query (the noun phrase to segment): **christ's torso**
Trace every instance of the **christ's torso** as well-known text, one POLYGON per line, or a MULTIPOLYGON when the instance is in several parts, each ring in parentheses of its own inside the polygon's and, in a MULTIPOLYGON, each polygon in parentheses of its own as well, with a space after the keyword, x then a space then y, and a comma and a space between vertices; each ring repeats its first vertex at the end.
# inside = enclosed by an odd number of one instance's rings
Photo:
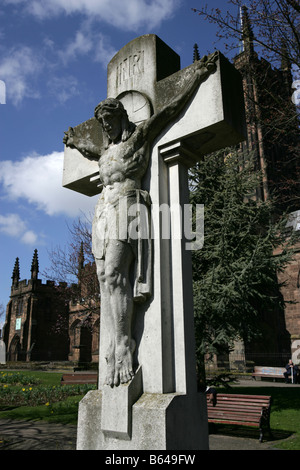
POLYGON ((104 151, 99 160, 99 176, 104 188, 102 196, 108 198, 107 202, 112 202, 116 197, 125 196, 128 191, 141 188, 141 179, 144 174, 148 164, 148 150, 146 145, 136 145, 137 139, 132 136, 125 142, 121 142, 117 144, 112 144, 104 151))

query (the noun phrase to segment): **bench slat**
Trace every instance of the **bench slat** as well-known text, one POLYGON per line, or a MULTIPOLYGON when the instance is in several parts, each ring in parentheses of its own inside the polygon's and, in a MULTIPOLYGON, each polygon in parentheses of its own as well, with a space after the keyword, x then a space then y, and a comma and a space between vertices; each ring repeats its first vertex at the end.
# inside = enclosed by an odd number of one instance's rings
POLYGON ((97 384, 98 378, 98 374, 96 373, 90 373, 85 374, 75 373, 73 374, 64 374, 61 379, 61 385, 72 384, 97 384))
POLYGON ((246 400, 258 400, 267 401, 271 398, 270 396, 262 395, 253 395, 235 394, 218 394, 218 397, 222 397, 225 399, 233 399, 240 398, 246 400))
POLYGON ((257 406, 258 407, 263 406, 267 406, 269 405, 269 401, 255 401, 255 399, 252 403, 251 400, 247 400, 239 399, 236 400, 232 399, 228 399, 228 400, 218 397, 219 401, 219 403, 230 406, 230 404, 233 404, 238 403, 244 406, 249 406, 253 407, 257 406))
MULTIPOLYGON (((242 413, 252 415, 256 415, 260 416, 261 414, 262 407, 258 408, 252 409, 248 407, 246 408, 234 406, 229 407, 225 407, 220 404, 217 408, 217 412, 225 411, 233 413, 235 412, 238 413, 242 413)), ((216 410, 216 408, 209 408, 210 413, 216 410)))
POLYGON ((230 408, 235 409, 238 407, 241 409, 252 409, 253 411, 257 410, 258 412, 260 411, 262 407, 268 407, 269 405, 268 403, 264 403, 258 404, 257 403, 253 404, 253 406, 248 402, 241 402, 237 404, 237 403, 232 402, 228 402, 220 401, 218 404, 218 408, 221 407, 228 409, 230 408))
POLYGON ((221 416, 213 416, 209 417, 209 422, 216 422, 221 421, 225 423, 226 423, 226 421, 233 423, 245 425, 246 422, 251 422, 253 426, 258 427, 259 427, 259 420, 255 419, 249 419, 249 417, 241 416, 227 415, 229 416, 223 415, 225 416, 219 415, 221 416))
POLYGON ((256 377, 254 376, 260 377, 264 377, 269 378, 267 377, 273 378, 277 378, 284 379, 284 378, 283 374, 278 375, 274 374, 258 373, 252 373, 252 377, 256 377))
POLYGON ((234 419, 239 419, 244 420, 242 419, 247 419, 251 421, 259 421, 261 416, 261 414, 253 414, 240 411, 224 410, 210 410, 209 417, 220 417, 220 416, 225 419, 227 417, 231 418, 234 417, 234 419))
POLYGON ((230 420, 214 419, 213 420, 209 419, 208 421, 211 423, 228 424, 238 425, 242 425, 252 427, 257 427, 257 423, 243 421, 243 422, 233 420, 233 421, 230 420))
POLYGON ((226 395, 218 394, 218 403, 221 404, 225 404, 225 406, 230 406, 230 404, 238 404, 241 406, 250 406, 251 408, 255 407, 268 406, 270 405, 270 397, 265 397, 267 396, 262 397, 258 396, 253 396, 253 399, 251 396, 231 395, 232 396, 226 395))
POLYGON ((235 413, 243 414, 254 415, 260 416, 261 414, 262 408, 258 409, 254 409, 239 407, 227 407, 220 405, 221 406, 217 405, 219 406, 213 408, 209 407, 209 412, 212 413, 216 412, 218 413, 222 412, 235 413))

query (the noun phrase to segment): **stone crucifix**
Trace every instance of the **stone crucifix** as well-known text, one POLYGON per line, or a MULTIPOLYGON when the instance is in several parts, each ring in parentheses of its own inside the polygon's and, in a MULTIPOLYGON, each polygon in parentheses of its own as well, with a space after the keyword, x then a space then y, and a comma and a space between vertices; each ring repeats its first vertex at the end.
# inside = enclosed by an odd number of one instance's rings
MULTIPOLYGON (((95 107, 94 118, 66 132, 63 186, 88 195, 100 194, 95 211, 92 240, 101 292, 101 310, 98 401, 96 406, 91 396, 82 402, 78 448, 140 448, 142 439, 148 449, 152 438, 147 435, 146 427, 152 413, 161 408, 180 410, 176 416, 184 427, 197 409, 203 408, 203 397, 198 396, 196 386, 191 269, 190 252, 186 250, 185 237, 175 235, 183 232, 181 207, 188 203, 187 169, 205 154, 243 141, 243 110, 241 81, 235 70, 223 56, 217 52, 196 62, 186 69, 180 71, 178 55, 155 35, 146 35, 132 41, 117 53, 108 66, 108 98, 95 107), (162 217, 159 209, 164 205, 170 208, 170 238, 162 236, 162 217), (93 437, 88 437, 87 416, 97 416, 93 437), (139 233, 132 231, 135 221, 139 221, 139 233), (151 411, 146 420, 143 415, 148 406, 151 411), (144 236, 140 233, 151 220, 144 236), (162 401, 153 406, 160 394, 162 401), (155 394, 152 398, 148 403, 149 394, 155 394)), ((194 444, 194 440, 207 442, 205 412, 200 412, 198 424, 193 427, 196 435, 188 445, 182 435, 173 437, 171 445, 164 423, 161 436, 154 438, 160 448, 206 448, 206 443, 194 444)))
MULTIPOLYGON (((138 278, 132 285, 130 281, 130 269, 133 263, 142 254, 138 253, 138 242, 126 229, 124 238, 120 232, 120 210, 125 204, 128 209, 142 199, 146 202, 150 198, 141 188, 141 181, 149 164, 150 150, 154 140, 168 123, 177 116, 201 81, 205 80, 216 67, 217 53, 196 63, 194 73, 183 91, 173 98, 170 103, 137 126, 130 121, 121 101, 113 98, 106 99, 95 108, 95 117, 101 124, 106 142, 100 152, 93 148, 93 142, 76 142, 71 129, 63 140, 67 146, 75 146, 91 158, 96 158, 98 162, 100 179, 103 188, 97 204, 93 223, 92 244, 100 286, 101 300, 101 313, 110 324, 108 332, 110 336, 108 352, 106 352, 107 374, 106 384, 112 386, 128 382, 134 375, 132 356, 136 344, 132 336, 132 321, 134 301, 138 301, 151 294, 150 285, 147 293, 140 293, 138 278)), ((135 273, 136 279, 139 273, 135 273)))

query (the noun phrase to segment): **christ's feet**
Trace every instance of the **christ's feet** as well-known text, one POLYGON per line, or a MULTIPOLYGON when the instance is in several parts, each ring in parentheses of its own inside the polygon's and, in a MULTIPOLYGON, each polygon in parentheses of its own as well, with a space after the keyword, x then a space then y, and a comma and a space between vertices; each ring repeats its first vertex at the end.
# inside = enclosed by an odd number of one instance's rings
POLYGON ((115 366, 114 385, 117 386, 121 383, 122 384, 126 383, 130 381, 134 375, 133 369, 132 358, 135 347, 135 341, 131 340, 129 347, 128 341, 124 341, 116 347, 115 356, 115 366))

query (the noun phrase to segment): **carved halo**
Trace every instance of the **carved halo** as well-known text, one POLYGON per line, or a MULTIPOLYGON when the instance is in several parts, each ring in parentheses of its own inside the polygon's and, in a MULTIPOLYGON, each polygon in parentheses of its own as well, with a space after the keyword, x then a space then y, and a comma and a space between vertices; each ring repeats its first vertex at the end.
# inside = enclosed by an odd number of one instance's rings
POLYGON ((120 102, 121 101, 128 114, 129 120, 137 125, 146 120, 152 115, 152 107, 150 101, 147 96, 139 92, 132 90, 126 91, 120 94, 117 98, 120 102))

